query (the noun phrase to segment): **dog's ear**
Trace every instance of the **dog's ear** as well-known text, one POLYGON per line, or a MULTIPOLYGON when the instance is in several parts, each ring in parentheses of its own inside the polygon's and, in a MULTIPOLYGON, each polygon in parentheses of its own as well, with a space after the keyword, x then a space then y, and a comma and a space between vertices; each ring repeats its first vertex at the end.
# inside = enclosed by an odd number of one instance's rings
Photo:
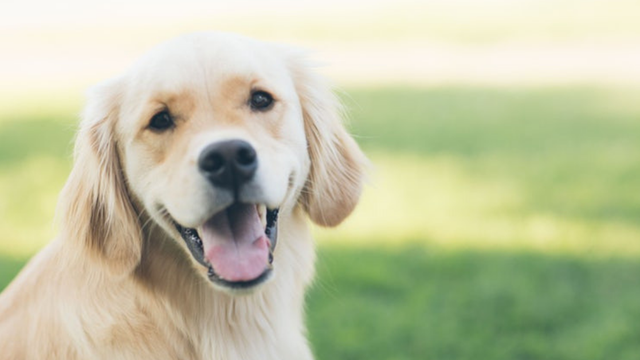
POLYGON ((299 54, 290 55, 289 62, 302 110, 310 160, 310 171, 300 199, 302 205, 312 220, 317 224, 323 226, 337 226, 353 211, 360 197, 364 176, 364 170, 368 161, 354 140, 346 130, 343 124, 343 110, 341 104, 324 78, 314 72, 299 54))
POLYGON ((105 264, 111 274, 122 275, 130 273, 140 261, 142 247, 141 230, 137 216, 128 194, 118 152, 114 131, 115 124, 118 114, 122 87, 118 79, 94 87, 90 93, 77 136, 74 154, 74 166, 60 197, 59 212, 63 234, 71 241, 78 241, 99 261, 105 264))

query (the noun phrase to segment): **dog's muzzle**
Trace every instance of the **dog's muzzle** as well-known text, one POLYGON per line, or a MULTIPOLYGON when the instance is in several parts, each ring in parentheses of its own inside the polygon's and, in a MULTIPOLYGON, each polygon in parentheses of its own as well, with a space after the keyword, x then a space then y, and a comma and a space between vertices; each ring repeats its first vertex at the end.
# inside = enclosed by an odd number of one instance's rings
POLYGON ((255 150, 248 142, 238 139, 233 139, 210 144, 203 149, 198 159, 198 167, 201 174, 219 191, 229 191, 235 202, 211 216, 206 222, 197 228, 188 228, 175 224, 195 260, 207 268, 209 279, 219 285, 230 288, 248 288, 267 280, 272 272, 273 254, 277 239, 277 229, 278 209, 268 209, 266 205, 245 203, 241 198, 242 190, 254 177, 258 166, 258 158, 255 150))

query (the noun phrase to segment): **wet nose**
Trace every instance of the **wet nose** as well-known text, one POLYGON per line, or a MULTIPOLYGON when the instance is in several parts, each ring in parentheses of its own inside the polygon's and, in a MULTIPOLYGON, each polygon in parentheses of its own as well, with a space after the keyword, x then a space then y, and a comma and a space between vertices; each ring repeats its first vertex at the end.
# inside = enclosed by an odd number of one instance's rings
POLYGON ((254 149, 248 142, 236 139, 214 143, 206 147, 199 156, 198 165, 200 170, 214 185, 229 189, 234 189, 250 180, 254 175, 258 165, 256 153, 254 149))

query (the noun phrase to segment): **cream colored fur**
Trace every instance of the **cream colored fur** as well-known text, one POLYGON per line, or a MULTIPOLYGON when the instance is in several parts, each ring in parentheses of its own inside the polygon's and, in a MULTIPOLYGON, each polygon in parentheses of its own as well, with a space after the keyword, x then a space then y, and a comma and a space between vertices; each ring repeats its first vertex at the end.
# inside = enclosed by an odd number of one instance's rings
POLYGON ((21 359, 135 359, 302 360, 313 359, 305 335, 303 305, 305 288, 311 283, 314 271, 314 248, 306 217, 323 226, 335 226, 351 213, 359 197, 365 158, 342 125, 338 102, 322 79, 310 71, 298 51, 229 34, 201 33, 178 38, 158 47, 123 75, 99 86, 91 93, 76 140, 75 165, 60 198, 58 213, 61 231, 58 237, 34 257, 0 297, 0 359, 14 360, 21 359), (251 292, 242 294, 221 290, 211 285, 202 266, 195 262, 175 229, 167 220, 168 214, 192 227, 212 214, 221 198, 196 172, 193 158, 208 142, 235 136, 249 141, 257 150, 261 162, 255 185, 255 196, 281 207, 273 279, 251 292), (174 132, 164 135, 150 134, 145 127, 159 102, 177 110, 180 120, 174 132), (270 90, 279 101, 272 111, 258 116, 242 109, 243 96, 256 86, 270 90))

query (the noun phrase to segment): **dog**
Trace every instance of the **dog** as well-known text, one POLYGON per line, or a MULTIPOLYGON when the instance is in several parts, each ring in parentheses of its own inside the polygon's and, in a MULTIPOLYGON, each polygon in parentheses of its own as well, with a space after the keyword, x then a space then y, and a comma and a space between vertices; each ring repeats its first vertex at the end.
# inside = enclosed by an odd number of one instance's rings
POLYGON ((352 212, 360 197, 367 159, 343 125, 341 106, 327 82, 313 71, 303 52, 283 45, 268 43, 229 33, 205 32, 181 36, 155 47, 123 74, 91 88, 76 138, 73 168, 58 202, 59 235, 36 255, 0 296, 0 359, 134 359, 305 360, 313 358, 304 332, 304 292, 313 280, 315 250, 308 219, 323 227, 337 226, 352 212))

